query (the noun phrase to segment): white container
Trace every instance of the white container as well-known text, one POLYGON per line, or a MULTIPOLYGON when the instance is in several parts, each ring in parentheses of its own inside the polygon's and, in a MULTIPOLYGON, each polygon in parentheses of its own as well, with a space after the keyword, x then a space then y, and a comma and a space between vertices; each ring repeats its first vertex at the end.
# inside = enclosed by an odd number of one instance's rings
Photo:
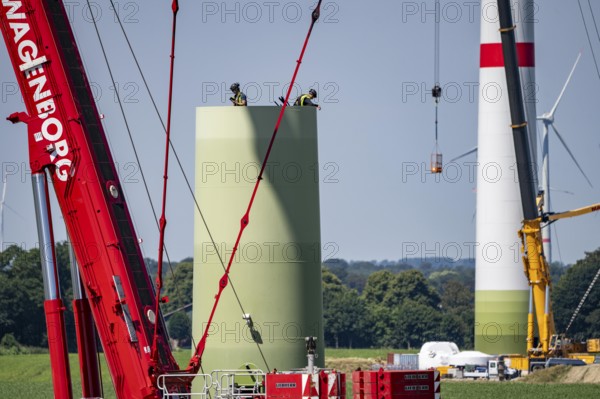
POLYGON ((419 353, 419 369, 424 370, 441 366, 449 366, 449 358, 454 355, 460 352, 456 344, 452 342, 426 342, 422 347, 419 353))

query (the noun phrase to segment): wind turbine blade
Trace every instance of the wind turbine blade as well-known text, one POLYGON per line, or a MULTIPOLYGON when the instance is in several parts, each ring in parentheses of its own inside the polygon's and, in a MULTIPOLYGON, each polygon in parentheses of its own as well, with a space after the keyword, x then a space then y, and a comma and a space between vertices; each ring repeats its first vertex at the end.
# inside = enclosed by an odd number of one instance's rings
POLYGON ((477 151, 478 147, 477 146, 460 155, 447 162, 450 163, 451 163, 456 161, 473 153, 477 151))
POLYGON ((584 177, 587 181, 589 185, 593 188, 593 186, 591 182, 579 164, 575 157, 571 151, 563 138, 555 127, 553 123, 551 125, 554 131, 561 142, 567 151, 578 168, 584 177))
POLYGON ((5 175, 3 177, 3 184, 2 197, 0 201, 0 203, 4 203, 5 201, 6 192, 7 186, 7 179, 6 172, 5 175))
POLYGON ((553 107, 549 113, 550 117, 553 117, 555 112, 568 85, 571 79, 577 65, 580 59, 582 54, 580 52, 575 62, 565 83, 553 107))

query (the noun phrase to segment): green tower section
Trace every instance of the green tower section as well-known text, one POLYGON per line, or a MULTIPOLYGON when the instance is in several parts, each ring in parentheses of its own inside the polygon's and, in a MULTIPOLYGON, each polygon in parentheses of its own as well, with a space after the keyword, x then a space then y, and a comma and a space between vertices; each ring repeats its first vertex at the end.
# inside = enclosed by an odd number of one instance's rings
POLYGON ((521 290, 499 290, 497 291, 476 291, 475 296, 475 338, 475 348, 479 351, 490 354, 526 354, 526 347, 527 325, 518 321, 527 319, 529 299, 529 292, 521 290))
MULTIPOLYGON (((321 260, 318 158, 316 111, 314 107, 289 107, 285 113, 249 217, 250 222, 244 232, 231 268, 230 283, 224 290, 211 325, 202 364, 204 372, 220 369, 233 369, 250 362, 265 371, 274 369, 283 370, 306 367, 307 361, 304 338, 309 335, 318 337, 317 366, 324 367, 321 277, 321 260)), ((196 170, 195 185, 196 197, 216 246, 212 243, 205 224, 195 211, 193 336, 196 343, 200 340, 213 306, 224 269, 219 257, 227 267, 240 227, 240 220, 246 212, 281 107, 204 107, 196 109, 196 170)))

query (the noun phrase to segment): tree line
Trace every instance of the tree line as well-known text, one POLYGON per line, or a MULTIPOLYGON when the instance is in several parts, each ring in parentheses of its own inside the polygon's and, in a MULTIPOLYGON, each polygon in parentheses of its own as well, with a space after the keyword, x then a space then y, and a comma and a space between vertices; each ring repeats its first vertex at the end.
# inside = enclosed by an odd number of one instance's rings
MULTIPOLYGON (((44 291, 41 267, 40 252, 38 248, 26 250, 13 244, 0 253, 0 354, 10 354, 39 352, 41 348, 48 348, 44 308, 44 291)), ((73 296, 70 271, 69 249, 66 242, 59 242, 56 246, 56 259, 61 295, 65 309, 65 319, 68 348, 70 352, 77 352, 77 347, 72 302, 73 296)), ((192 260, 188 258, 180 262, 165 266, 164 276, 167 283, 166 296, 171 295, 173 301, 166 307, 168 309, 192 298, 191 291, 192 284, 191 273, 189 280, 185 274, 186 269, 191 271, 192 260), (172 282, 175 277, 182 289, 176 290, 172 282)), ((174 318, 174 327, 171 335, 185 344, 191 333, 191 321, 184 313, 174 318)), ((157 264, 155 260, 147 258, 145 262, 151 276, 156 276, 157 264)))
MULTIPOLYGON (((415 348, 430 340, 448 340, 456 342, 461 348, 472 348, 474 315, 474 264, 471 260, 460 264, 416 262, 349 262, 339 259, 327 261, 323 266, 322 280, 323 292, 325 340, 328 347, 380 347, 415 348)), ((48 346, 43 307, 44 293, 39 249, 35 248, 26 250, 17 246, 10 246, 0 253, 0 354, 29 352, 48 346)), ((557 330, 563 332, 581 298, 600 268, 600 248, 570 266, 554 263, 550 267, 554 286, 552 298, 557 330)), ((190 345, 191 321, 189 316, 193 287, 194 259, 188 258, 165 268, 164 294, 170 299, 163 307, 171 337, 184 347, 190 345)), ((569 331, 569 335, 575 338, 600 337, 600 286, 593 287, 569 331)), ((68 249, 65 241, 56 245, 57 263, 61 292, 66 310, 65 314, 69 351, 77 351, 71 302, 72 294, 68 249)), ((156 272, 156 260, 145 259, 148 270, 156 272)))
MULTIPOLYGON (((347 262, 338 258, 325 263, 323 271, 323 290, 325 341, 328 347, 377 347, 416 348, 431 340, 446 340, 455 342, 460 348, 471 349, 474 343, 474 305, 475 271, 473 259, 458 264, 442 260, 436 263, 408 261, 400 262, 347 262)), ((564 332, 579 302, 600 268, 600 247, 569 267, 555 261, 550 266, 551 279, 553 283, 552 300, 557 331, 564 332)), ((575 339, 600 338, 600 286, 593 286, 587 299, 569 330, 569 335, 575 339)))
POLYGON ((323 272, 323 293, 325 338, 327 347, 376 347, 413 348, 418 347, 424 342, 434 340, 443 340, 452 341, 463 347, 473 347, 474 297, 473 291, 458 279, 451 279, 443 283, 438 290, 420 270, 412 269, 394 273, 389 270, 383 270, 372 273, 366 280, 362 293, 343 284, 340 278, 325 268, 323 272))

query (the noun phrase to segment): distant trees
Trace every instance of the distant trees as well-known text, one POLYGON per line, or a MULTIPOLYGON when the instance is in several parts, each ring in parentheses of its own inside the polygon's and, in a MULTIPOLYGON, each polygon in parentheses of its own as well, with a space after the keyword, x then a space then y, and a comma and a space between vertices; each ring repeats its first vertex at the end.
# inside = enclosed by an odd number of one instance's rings
MULTIPOLYGON (((412 260, 405 262, 349 262, 338 259, 325 262, 323 276, 326 344, 332 346, 348 346, 350 341, 355 346, 415 348, 428 340, 450 340, 465 348, 473 348, 474 304, 474 265, 471 260, 456 265, 442 260, 434 264, 425 262, 417 264, 412 260), (360 323, 365 323, 363 328, 357 332, 352 331, 346 326, 359 324, 354 309, 358 306, 346 304, 341 300, 345 288, 350 289, 357 286, 356 281, 361 281, 358 299, 366 311, 360 323), (347 319, 344 313, 355 322, 340 323, 337 321, 347 319)), ((553 284, 552 304, 558 332, 564 331, 581 299, 600 267, 600 249, 586 254, 585 258, 570 266, 555 262, 549 266, 553 284)), ((575 338, 600 338, 600 280, 592 290, 570 329, 568 334, 575 338)))
POLYGON ((323 271, 323 302, 327 304, 323 310, 323 314, 325 327, 326 342, 331 342, 331 346, 337 347, 341 346, 350 347, 363 345, 368 331, 369 319, 365 302, 359 295, 357 291, 343 285, 337 276, 325 269, 323 271))
POLYGON ((189 347, 191 343, 192 333, 192 327, 190 319, 185 312, 181 311, 175 313, 169 318, 168 323, 168 327, 170 338, 176 341, 178 347, 189 347))
MULTIPOLYGON (((41 267, 40 252, 38 248, 26 250, 18 246, 10 246, 0 253, 0 353, 17 353, 27 349, 22 347, 47 347, 47 338, 44 308, 44 290, 41 267)), ((65 319, 68 347, 70 351, 77 351, 72 305, 72 288, 69 264, 70 264, 68 246, 66 242, 56 243, 56 254, 61 294, 65 308, 65 319)), ((192 262, 184 262, 181 269, 174 264, 175 276, 169 279, 176 280, 177 284, 168 284, 166 289, 167 295, 171 295, 171 305, 174 309, 181 304, 191 303, 192 293, 192 262)), ((155 261, 149 260, 150 266, 156 268, 155 261)))
POLYGON ((461 347, 472 348, 474 344, 473 330, 474 328, 474 294, 469 288, 465 286, 457 280, 450 280, 441 288, 441 308, 443 315, 441 330, 445 331, 447 339, 454 342, 461 347))
MULTIPOLYGON (((558 332, 564 332, 576 308, 600 267, 600 249, 586 254, 585 258, 576 262, 573 266, 567 269, 563 276, 554 287, 552 297, 556 324, 558 332)), ((569 335, 576 338, 600 338, 600 281, 598 281, 591 291, 569 331, 569 335)))
POLYGON ((383 305, 385 300, 389 295, 394 278, 394 274, 388 270, 382 270, 384 271, 379 271, 372 274, 368 277, 363 293, 364 299, 372 306, 379 304, 383 305))
POLYGON ((177 264, 173 271, 174 272, 168 271, 164 280, 164 296, 168 296, 169 300, 163 307, 164 312, 166 313, 181 309, 186 305, 191 304, 193 300, 193 260, 187 259, 177 264))
MULTIPOLYGON (((45 316, 43 307, 44 293, 39 252, 38 248, 26 251, 17 246, 11 246, 0 254, 0 338, 10 333, 13 338, 21 344, 32 346, 43 346, 46 342, 45 316)), ((59 264, 59 269, 63 265, 59 264)))
MULTIPOLYGON (((429 340, 450 340, 465 348, 472 348, 474 317, 474 268, 472 263, 452 264, 441 262, 435 264, 423 263, 423 267, 415 262, 348 262, 341 259, 329 261, 324 265, 322 274, 325 338, 325 345, 335 347, 397 347, 414 348, 429 340)), ((13 245, 0 254, 0 353, 20 353, 22 346, 41 347, 47 346, 47 340, 43 307, 44 294, 39 249, 25 250, 13 245)), ((600 267, 600 248, 570 267, 555 263, 551 265, 551 273, 554 281, 553 302, 557 330, 563 332, 581 298, 600 267)), ((169 297, 169 302, 162 308, 166 312, 175 311, 192 302, 194 260, 186 259, 166 270, 164 294, 169 297)), ((574 337, 600 337, 600 281, 591 292, 569 332, 574 337)), ((73 316, 71 309, 72 292, 70 279, 68 249, 66 243, 58 243, 56 249, 57 263, 63 300, 67 309, 65 313, 69 350, 76 350, 73 316)), ((175 312, 168 322, 171 337, 183 345, 189 345, 191 322, 185 312, 175 312)), ((148 258, 145 262, 156 271, 156 262, 148 258)))
POLYGON ((451 340, 462 346, 472 342, 472 324, 467 324, 462 319, 473 320, 473 296, 469 289, 451 278, 439 293, 421 271, 412 269, 405 270, 395 273, 387 269, 376 271, 368 276, 361 296, 354 294, 351 301, 347 298, 347 303, 341 300, 344 296, 345 288, 340 279, 324 267, 323 276, 325 327, 326 344, 333 346, 343 345, 349 342, 360 343, 364 346, 414 348, 429 340, 451 340), (349 325, 354 326, 363 323, 363 328, 356 331, 344 330, 349 325), (443 299, 444 293, 449 304, 446 310, 443 299), (345 324, 338 322, 346 319, 345 324), (355 340, 350 339, 355 334, 355 340))

